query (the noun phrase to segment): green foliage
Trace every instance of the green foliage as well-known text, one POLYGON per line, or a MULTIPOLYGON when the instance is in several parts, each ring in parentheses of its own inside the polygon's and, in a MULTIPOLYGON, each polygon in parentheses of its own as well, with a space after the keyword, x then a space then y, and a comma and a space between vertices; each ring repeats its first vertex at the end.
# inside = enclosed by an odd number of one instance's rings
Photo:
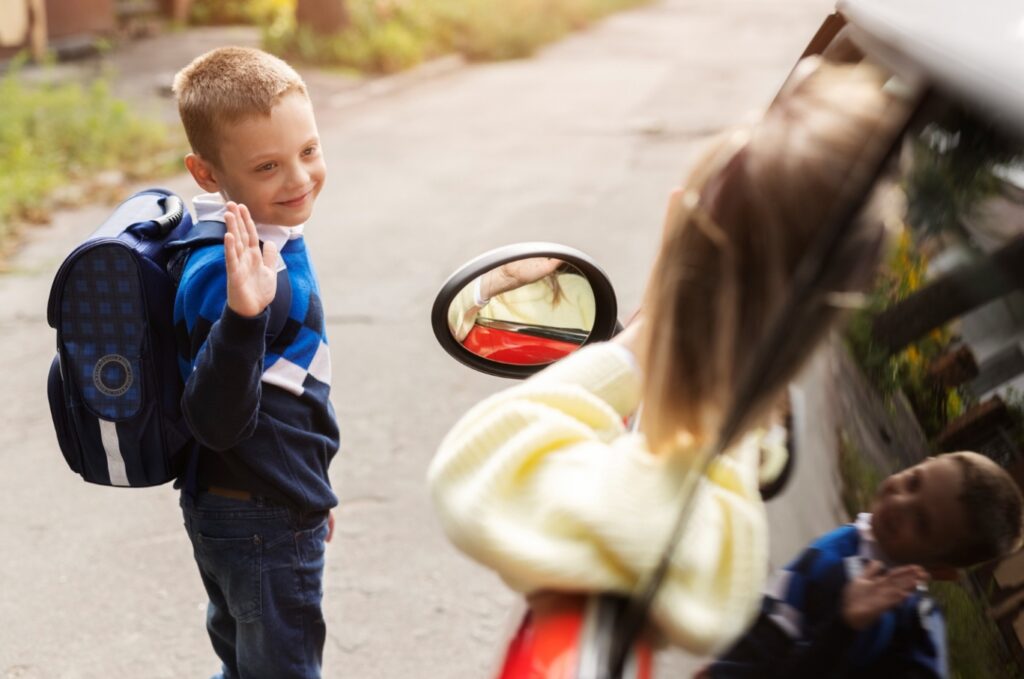
POLYGON ((552 3, 541 0, 516 0, 499 4, 489 0, 468 0, 455 11, 448 7, 442 15, 449 25, 450 48, 474 60, 499 60, 527 57, 542 45, 557 39, 567 32, 586 24, 587 18, 584 14, 586 3, 570 0, 552 3))
POLYGON ((844 429, 840 428, 837 432, 839 457, 839 468, 841 483, 841 498, 847 514, 851 519, 861 512, 869 511, 872 500, 878 487, 885 477, 884 472, 871 463, 844 429))
POLYGON ((294 10, 295 0, 194 0, 190 10, 189 23, 199 25, 217 25, 240 24, 268 25, 282 15, 291 14, 294 10))
POLYGON ((852 318, 847 331, 847 343, 866 374, 882 395, 888 398, 900 389, 907 396, 926 434, 933 437, 970 406, 973 397, 963 389, 935 387, 927 378, 928 368, 934 360, 949 349, 952 338, 948 329, 940 328, 918 339, 894 356, 872 338, 872 319, 880 312, 900 302, 923 285, 928 261, 911 243, 911 228, 919 241, 935 244, 950 239, 969 242, 963 223, 982 200, 999 190, 1002 183, 995 172, 1000 165, 1019 161, 1022 151, 1020 143, 1011 141, 990 125, 962 110, 952 109, 943 113, 921 131, 911 142, 912 163, 902 181, 907 200, 906 226, 901 243, 880 277, 866 308, 852 318))
POLYGON ((962 219, 971 213, 979 202, 999 189, 1001 183, 994 173, 996 166, 1019 159, 1022 150, 1020 144, 1009 139, 989 124, 962 110, 954 110, 947 113, 942 119, 927 126, 915 140, 912 148, 913 164, 904 181, 908 204, 907 220, 910 225, 927 233, 953 233, 966 240, 962 219))
POLYGON ((442 54, 459 53, 473 60, 502 60, 528 56, 541 46, 612 12, 649 1, 642 0, 348 0, 349 26, 338 34, 320 35, 305 27, 295 27, 293 14, 278 14, 272 22, 265 23, 264 48, 287 57, 315 64, 344 66, 370 72, 395 72, 442 54))
POLYGON ((934 244, 951 240, 969 243, 970 239, 964 225, 965 221, 983 200, 997 192, 1003 183, 996 173, 1000 166, 1019 162, 1024 151, 1020 143, 1009 139, 989 124, 962 110, 951 109, 934 118, 911 142, 912 163, 902 181, 907 200, 906 227, 899 247, 885 269, 869 299, 868 307, 851 319, 847 334, 848 345, 866 374, 883 396, 889 397, 901 389, 906 394, 926 434, 931 438, 970 406, 973 398, 966 390, 936 387, 927 379, 930 364, 949 348, 952 339, 948 329, 936 329, 893 356, 872 338, 872 321, 875 315, 903 300, 923 285, 928 259, 911 244, 911 228, 919 241, 934 244))
POLYGON ((350 21, 348 29, 336 35, 321 35, 306 27, 296 27, 292 15, 282 16, 264 30, 264 46, 269 50, 306 63, 349 67, 371 72, 395 72, 411 67, 431 56, 436 49, 431 38, 435 30, 433 18, 420 3, 398 4, 386 9, 384 3, 353 2, 348 4, 350 21))
POLYGON ((927 258, 915 248, 909 230, 905 230, 897 247, 888 261, 868 298, 868 304, 851 318, 846 330, 847 344, 865 374, 882 396, 888 399, 901 389, 912 405, 924 432, 930 437, 936 436, 948 422, 963 413, 970 403, 969 395, 958 388, 938 388, 928 381, 928 369, 932 362, 948 350, 952 340, 951 332, 945 328, 936 329, 920 338, 896 354, 891 354, 872 338, 873 316, 905 299, 923 285, 928 263, 927 258))
POLYGON ((933 582, 929 587, 931 594, 939 603, 946 617, 946 623, 952 679, 987 679, 991 677, 999 677, 1007 679, 1024 679, 1024 672, 1008 653, 997 626, 987 613, 984 604, 967 589, 958 583, 948 582, 933 582))
POLYGON ((114 97, 106 80, 100 78, 90 84, 68 83, 41 85, 25 83, 18 62, 0 80, 0 190, 0 249, 19 221, 43 221, 46 217, 47 199, 55 189, 77 182, 87 182, 103 170, 118 170, 128 181, 164 171, 170 158, 168 152, 180 146, 179 138, 170 135, 164 125, 141 118, 130 109, 127 103, 114 97))
POLYGON ((868 297, 868 304, 851 318, 847 330, 847 342, 865 373, 884 396, 892 395, 903 383, 902 377, 906 374, 906 361, 900 361, 891 356, 886 349, 875 342, 872 336, 872 321, 877 314, 905 299, 922 285, 927 267, 927 260, 915 249, 910 231, 904 230, 897 246, 888 259, 868 297))

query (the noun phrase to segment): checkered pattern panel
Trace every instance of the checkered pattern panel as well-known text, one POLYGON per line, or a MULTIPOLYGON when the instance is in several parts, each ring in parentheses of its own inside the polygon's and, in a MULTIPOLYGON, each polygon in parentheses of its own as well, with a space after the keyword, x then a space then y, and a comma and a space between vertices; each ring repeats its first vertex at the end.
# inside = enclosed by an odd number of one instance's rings
POLYGON ((263 381, 299 395, 304 393, 310 377, 326 385, 330 384, 331 367, 329 349, 324 336, 324 320, 321 302, 314 289, 308 288, 308 293, 298 300, 293 293, 292 314, 279 337, 268 349, 263 381), (301 324, 295 317, 297 311, 304 315, 301 324))
POLYGON ((121 420, 135 415, 140 408, 143 394, 140 366, 146 310, 134 257, 125 246, 113 245, 91 248, 72 267, 61 303, 61 334, 70 364, 65 369, 77 385, 89 408, 105 420, 121 420))

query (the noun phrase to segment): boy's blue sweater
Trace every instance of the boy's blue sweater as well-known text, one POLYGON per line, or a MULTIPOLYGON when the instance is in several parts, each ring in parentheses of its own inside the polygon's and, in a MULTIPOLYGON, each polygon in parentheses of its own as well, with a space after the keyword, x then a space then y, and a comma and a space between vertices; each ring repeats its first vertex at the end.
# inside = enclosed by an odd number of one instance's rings
MULTIPOLYGON (((945 679, 948 675, 945 642, 945 626, 941 611, 925 593, 915 593, 897 607, 888 611, 872 626, 859 632, 849 628, 840 616, 843 587, 863 569, 868 557, 875 558, 857 525, 846 525, 827 534, 815 541, 795 560, 778 573, 763 601, 762 612, 750 630, 709 669, 713 678, 764 677, 912 677, 945 679)), ((870 515, 861 515, 859 522, 870 522, 870 515)))
POLYGON ((318 284, 302 237, 289 240, 279 250, 293 289, 288 321, 271 345, 266 345, 269 310, 254 318, 240 317, 226 305, 226 269, 223 245, 204 246, 191 253, 183 270, 175 302, 174 317, 178 337, 179 363, 186 384, 181 406, 193 435, 199 441, 197 487, 219 486, 263 496, 304 512, 324 511, 338 504, 330 483, 327 469, 339 446, 339 432, 329 397, 330 361, 318 284))

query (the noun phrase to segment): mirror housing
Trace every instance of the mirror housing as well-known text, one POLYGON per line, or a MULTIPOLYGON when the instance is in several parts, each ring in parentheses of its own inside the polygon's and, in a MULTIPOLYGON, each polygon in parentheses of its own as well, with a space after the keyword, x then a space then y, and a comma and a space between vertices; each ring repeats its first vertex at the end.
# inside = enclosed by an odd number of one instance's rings
POLYGON ((611 338, 620 328, 617 321, 617 303, 613 287, 603 270, 586 253, 557 243, 527 242, 498 247, 473 259, 458 269, 445 281, 435 299, 431 313, 431 323, 435 337, 444 350, 462 364, 490 375, 518 379, 527 378, 551 363, 521 364, 502 363, 479 355, 469 350, 453 336, 448 320, 449 309, 457 296, 481 275, 510 262, 532 258, 555 258, 575 268, 588 282, 593 292, 595 307, 593 327, 579 346, 611 338))

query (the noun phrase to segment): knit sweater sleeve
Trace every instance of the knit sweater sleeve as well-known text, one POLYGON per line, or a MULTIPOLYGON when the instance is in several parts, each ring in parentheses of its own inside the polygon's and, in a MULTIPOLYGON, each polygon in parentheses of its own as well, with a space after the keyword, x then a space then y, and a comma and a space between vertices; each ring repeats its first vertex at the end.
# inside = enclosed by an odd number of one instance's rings
MULTIPOLYGON (((527 593, 540 590, 628 592, 655 567, 679 508, 678 487, 693 468, 693 456, 654 457, 646 447, 643 437, 626 431, 622 419, 638 406, 640 377, 627 355, 614 345, 596 345, 579 351, 526 382, 480 402, 445 437, 428 473, 436 510, 450 539, 468 555, 495 570, 511 587, 527 593)), ((738 637, 757 611, 766 568, 766 518, 757 490, 757 441, 748 439, 717 460, 698 486, 695 509, 652 612, 659 627, 672 641, 696 653, 712 653, 738 637)))
POLYGON ((226 267, 222 257, 201 259, 195 267, 185 270, 177 300, 188 326, 191 363, 182 400, 182 409, 191 432, 202 445, 214 450, 225 450, 250 437, 255 429, 260 404, 265 338, 269 314, 267 310, 255 318, 241 317, 227 306, 226 267))

